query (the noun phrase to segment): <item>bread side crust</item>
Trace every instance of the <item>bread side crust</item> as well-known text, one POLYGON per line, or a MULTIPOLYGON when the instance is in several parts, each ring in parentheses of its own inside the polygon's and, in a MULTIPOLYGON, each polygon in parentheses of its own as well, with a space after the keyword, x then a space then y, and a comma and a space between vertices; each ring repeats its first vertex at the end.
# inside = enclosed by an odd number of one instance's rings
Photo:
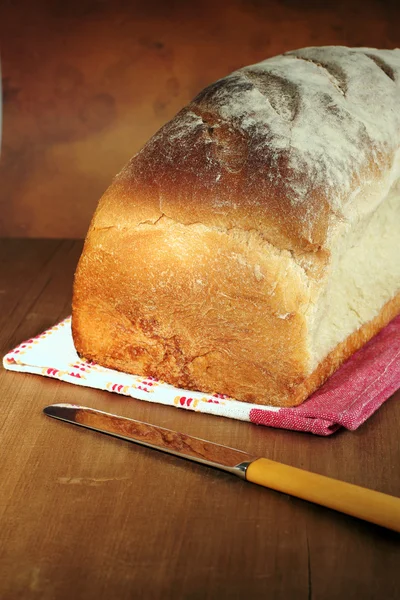
POLYGON ((384 305, 376 317, 362 326, 337 345, 318 366, 313 373, 298 386, 295 396, 290 403, 281 404, 283 406, 295 406, 300 404, 322 385, 341 365, 380 331, 393 319, 400 314, 400 292, 384 305))

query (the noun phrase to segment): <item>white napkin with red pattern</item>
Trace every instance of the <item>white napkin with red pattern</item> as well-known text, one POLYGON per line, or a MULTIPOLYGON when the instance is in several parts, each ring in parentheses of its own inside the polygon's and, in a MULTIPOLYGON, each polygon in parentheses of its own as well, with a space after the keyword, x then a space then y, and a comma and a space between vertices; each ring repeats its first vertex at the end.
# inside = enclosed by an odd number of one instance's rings
POLYGON ((261 425, 307 432, 325 436, 330 435, 342 426, 354 431, 370 416, 400 387, 400 315, 345 363, 325 384, 300 406, 292 408, 280 408, 240 402, 220 394, 209 394, 180 389, 152 378, 144 378, 108 369, 79 358, 73 345, 70 317, 41 334, 22 343, 4 357, 3 364, 6 369, 56 378, 69 383, 110 391, 137 399, 250 422, 261 425))

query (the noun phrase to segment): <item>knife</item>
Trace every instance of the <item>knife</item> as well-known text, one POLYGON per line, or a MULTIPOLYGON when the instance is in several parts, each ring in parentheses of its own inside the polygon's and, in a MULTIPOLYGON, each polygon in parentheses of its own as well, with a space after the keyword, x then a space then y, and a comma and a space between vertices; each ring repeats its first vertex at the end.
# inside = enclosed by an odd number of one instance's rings
POLYGON ((254 456, 248 453, 153 425, 119 416, 91 408, 72 404, 54 404, 44 408, 43 412, 48 416, 92 430, 106 434, 228 472, 250 482, 306 500, 382 526, 400 533, 400 498, 388 495, 313 473, 265 458, 254 456))

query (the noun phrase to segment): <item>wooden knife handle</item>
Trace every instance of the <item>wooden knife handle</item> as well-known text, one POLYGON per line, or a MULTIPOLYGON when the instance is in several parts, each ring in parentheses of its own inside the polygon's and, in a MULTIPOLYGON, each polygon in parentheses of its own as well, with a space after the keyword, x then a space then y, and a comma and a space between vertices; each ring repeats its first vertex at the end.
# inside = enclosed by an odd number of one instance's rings
POLYGON ((264 458, 258 458, 247 467, 246 480, 341 512, 379 525, 395 531, 400 532, 400 498, 395 497, 323 476, 264 458))

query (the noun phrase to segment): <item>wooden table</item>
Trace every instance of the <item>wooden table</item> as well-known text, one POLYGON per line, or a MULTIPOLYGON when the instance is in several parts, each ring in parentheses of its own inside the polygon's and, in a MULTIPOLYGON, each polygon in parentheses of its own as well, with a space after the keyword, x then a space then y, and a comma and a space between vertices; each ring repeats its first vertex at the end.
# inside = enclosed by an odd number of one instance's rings
MULTIPOLYGON (((293 465, 400 496, 400 394, 392 398, 357 432, 342 431, 328 438, 266 428, 231 420, 155 405, 28 374, 0 371, 1 406, 0 567, 0 600, 31 599, 158 599, 181 598, 197 599, 246 598, 301 599, 373 598, 389 600, 400 597, 400 536, 367 523, 243 482, 230 475, 49 419, 41 414, 43 406, 56 402, 83 403, 212 440, 293 465)), ((69 314, 73 272, 82 247, 82 242, 46 240, 0 240, 0 325, 2 354, 22 340, 31 337, 69 314)))

